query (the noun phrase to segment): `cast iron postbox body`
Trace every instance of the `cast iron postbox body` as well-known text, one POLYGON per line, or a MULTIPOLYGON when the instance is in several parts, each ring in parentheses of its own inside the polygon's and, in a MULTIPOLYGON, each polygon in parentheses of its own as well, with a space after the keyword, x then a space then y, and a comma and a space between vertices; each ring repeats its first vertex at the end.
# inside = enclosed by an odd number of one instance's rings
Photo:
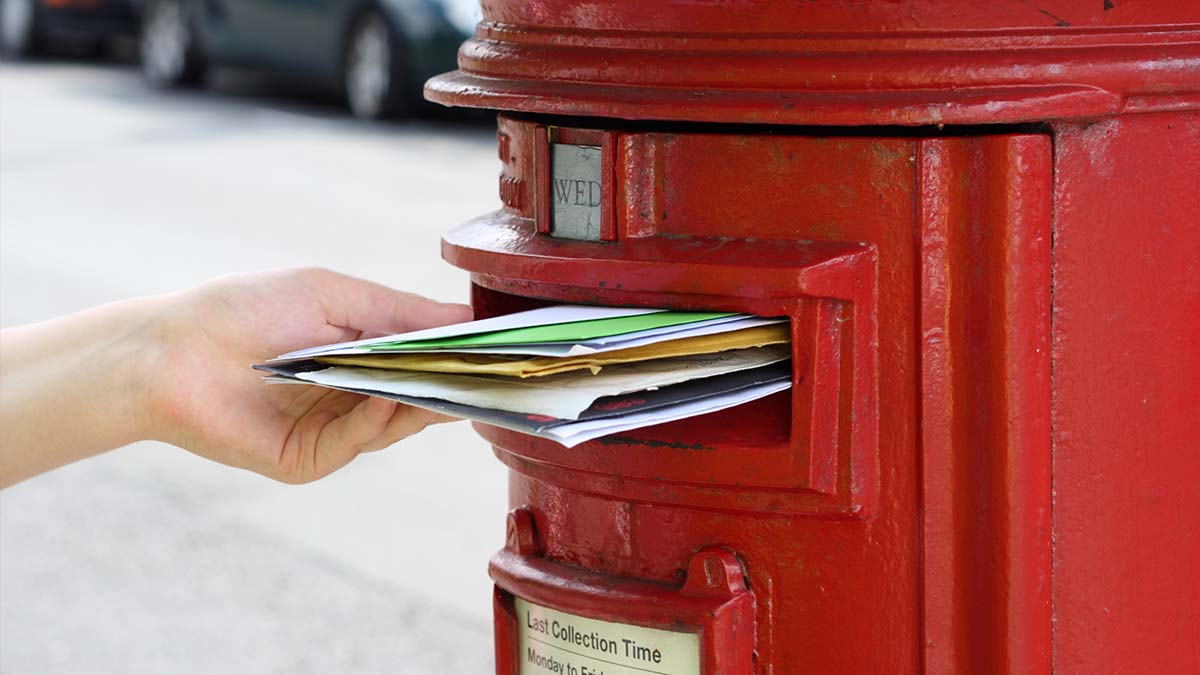
POLYGON ((606 673, 1179 673, 1200 671, 1200 170, 1200 6, 1192 1, 785 3, 490 1, 476 36, 461 49, 459 71, 431 80, 426 95, 441 103, 498 109, 502 208, 446 235, 444 257, 472 273, 474 306, 481 317, 556 302, 742 311, 792 320, 794 388, 746 406, 566 448, 489 426, 477 428, 511 470, 508 546, 494 558, 497 673, 579 672, 578 663, 609 663, 606 673), (612 640, 603 624, 674 635, 693 660, 672 665, 612 640))

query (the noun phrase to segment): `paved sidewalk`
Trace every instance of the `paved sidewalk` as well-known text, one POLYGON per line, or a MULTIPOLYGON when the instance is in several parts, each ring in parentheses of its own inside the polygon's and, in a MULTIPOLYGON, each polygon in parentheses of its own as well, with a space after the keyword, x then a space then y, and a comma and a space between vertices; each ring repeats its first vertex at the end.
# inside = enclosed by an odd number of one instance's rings
MULTIPOLYGON (((503 468, 465 423, 435 428, 406 444, 362 458, 325 481, 297 488, 210 463, 163 444, 143 443, 50 474, 0 493, 0 671, 6 675, 212 673, 464 674, 489 672, 491 659, 488 556, 503 543, 506 477, 503 468)), ((149 91, 128 67, 44 63, 0 65, 0 322, 7 326, 51 317, 117 298, 182 288, 229 272, 293 265, 323 265, 445 300, 466 300, 467 277, 439 260, 439 232, 496 205, 494 132, 486 127, 418 122, 389 126, 359 124, 322 99, 256 95, 235 81, 210 92, 167 94, 149 91)))

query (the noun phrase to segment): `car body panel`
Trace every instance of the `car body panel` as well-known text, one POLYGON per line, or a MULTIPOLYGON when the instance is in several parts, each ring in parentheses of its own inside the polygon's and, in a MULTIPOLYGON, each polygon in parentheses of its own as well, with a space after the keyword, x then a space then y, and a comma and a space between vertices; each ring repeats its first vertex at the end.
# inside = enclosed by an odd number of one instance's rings
POLYGON ((342 74, 346 41, 355 20, 369 9, 378 9, 386 15, 399 37, 415 97, 419 92, 419 85, 428 77, 453 68, 458 47, 466 35, 447 18, 443 4, 429 0, 187 0, 189 15, 207 58, 213 63, 267 69, 279 72, 338 81, 342 74))
POLYGON ((46 2, 42 0, 37 8, 39 28, 43 35, 53 40, 101 40, 114 37, 129 37, 137 34, 139 7, 131 0, 97 0, 82 2, 46 2))

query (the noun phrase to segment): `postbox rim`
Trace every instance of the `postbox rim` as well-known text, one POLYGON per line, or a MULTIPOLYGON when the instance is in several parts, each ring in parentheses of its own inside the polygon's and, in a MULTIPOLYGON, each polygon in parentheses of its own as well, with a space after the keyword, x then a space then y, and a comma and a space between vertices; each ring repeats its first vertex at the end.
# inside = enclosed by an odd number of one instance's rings
POLYGON ((1019 123, 1104 116, 1129 111, 1200 109, 1200 23, 1101 29, 883 32, 848 35, 813 33, 724 35, 666 34, 643 30, 613 31, 508 25, 486 21, 459 52, 459 70, 433 78, 424 87, 427 99, 444 105, 486 108, 517 112, 645 120, 804 125, 904 125, 1019 123))

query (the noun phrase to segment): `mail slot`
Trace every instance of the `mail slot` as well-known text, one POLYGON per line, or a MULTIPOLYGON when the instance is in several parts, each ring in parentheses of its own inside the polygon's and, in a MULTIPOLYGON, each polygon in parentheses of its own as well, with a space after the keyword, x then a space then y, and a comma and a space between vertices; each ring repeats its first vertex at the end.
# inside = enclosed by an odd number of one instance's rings
POLYGON ((1200 227, 1200 9, 1192 3, 1107 3, 1038 8, 1021 2, 947 12, 945 4, 911 0, 889 3, 608 3, 494 1, 460 56, 460 69, 426 84, 432 101, 497 110, 501 208, 445 234, 442 256, 471 273, 472 301, 480 318, 556 303, 742 312, 789 319, 793 369, 791 390, 721 412, 590 440, 573 448, 480 423, 475 426, 510 470, 507 546, 491 560, 497 673, 1028 673, 1187 672, 1200 667, 1187 636, 1200 608, 1199 435, 1200 227))

